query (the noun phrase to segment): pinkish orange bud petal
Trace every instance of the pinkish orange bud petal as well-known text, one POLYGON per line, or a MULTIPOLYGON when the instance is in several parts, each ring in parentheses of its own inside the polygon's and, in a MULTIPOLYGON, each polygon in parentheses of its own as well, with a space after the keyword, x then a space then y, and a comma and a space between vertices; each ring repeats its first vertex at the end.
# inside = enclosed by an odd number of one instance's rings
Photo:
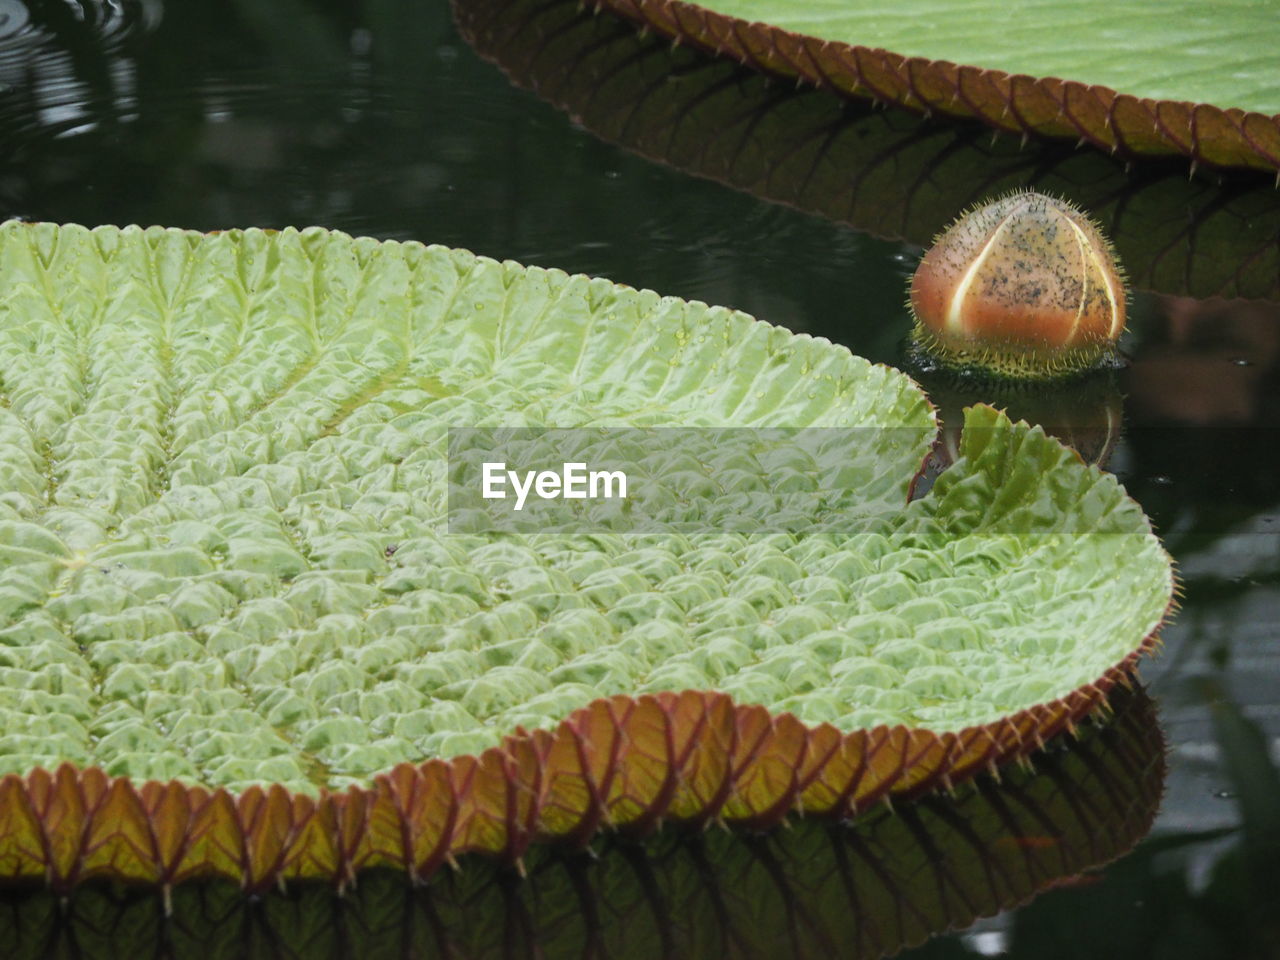
POLYGON ((1068 202, 1029 191, 1016 192, 963 215, 940 236, 921 261, 911 282, 910 305, 916 319, 915 335, 919 345, 947 366, 977 367, 1002 377, 1042 378, 1079 372, 1093 366, 1109 354, 1125 326, 1125 287, 1110 244, 1088 218, 1068 202))

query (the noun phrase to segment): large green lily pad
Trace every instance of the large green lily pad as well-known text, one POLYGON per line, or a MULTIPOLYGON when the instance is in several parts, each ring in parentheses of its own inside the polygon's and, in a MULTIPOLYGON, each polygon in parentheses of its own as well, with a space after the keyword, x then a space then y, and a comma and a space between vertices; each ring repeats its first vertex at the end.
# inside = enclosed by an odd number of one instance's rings
POLYGON ((419 876, 459 849, 517 852, 533 835, 584 836, 601 823, 651 822, 661 816, 769 822, 793 806, 841 812, 964 777, 1025 752, 1094 708, 1151 641, 1172 599, 1171 565, 1139 509, 1115 482, 1042 434, 985 408, 970 412, 960 461, 922 499, 906 503, 934 424, 925 395, 903 374, 728 310, 419 243, 381 243, 317 229, 219 234, 8 223, 0 229, 0 773, 0 872, 74 880, 97 871, 167 881, 202 872, 231 873, 250 886, 287 874, 344 876, 358 866, 395 861, 419 876), (450 534, 445 481, 446 428, 505 424, 608 427, 817 427, 861 430, 847 470, 864 495, 857 532, 450 534))
POLYGON ((981 118, 1001 129, 1086 139, 1105 149, 1120 149, 1132 154, 1182 153, 1217 164, 1280 169, 1280 85, 1273 56, 1280 34, 1275 8, 1269 3, 1233 2, 1206 7, 1192 2, 1039 0, 1011 5, 985 0, 949 0, 945 3, 906 2, 890 6, 865 0, 712 0, 704 5, 668 0, 602 0, 602 4, 663 32, 763 68, 851 94, 895 102, 921 110, 981 118))

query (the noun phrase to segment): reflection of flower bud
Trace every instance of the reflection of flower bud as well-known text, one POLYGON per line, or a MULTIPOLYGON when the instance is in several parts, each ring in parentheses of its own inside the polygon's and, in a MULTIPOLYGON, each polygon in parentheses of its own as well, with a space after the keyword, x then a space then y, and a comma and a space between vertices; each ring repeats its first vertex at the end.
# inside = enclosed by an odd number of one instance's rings
POLYGON ((941 235, 924 256, 911 282, 910 303, 916 319, 915 335, 918 345, 950 368, 971 368, 1000 377, 1040 379, 1071 374, 1093 367, 1110 354, 1125 325, 1124 287, 1111 246, 1094 224, 1071 204, 1033 192, 1022 190, 963 215, 941 235))

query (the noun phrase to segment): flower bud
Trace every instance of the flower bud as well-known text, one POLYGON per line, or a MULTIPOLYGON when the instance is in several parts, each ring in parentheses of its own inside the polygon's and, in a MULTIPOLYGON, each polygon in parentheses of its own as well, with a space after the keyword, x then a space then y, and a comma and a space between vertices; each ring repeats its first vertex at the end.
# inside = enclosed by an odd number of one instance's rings
POLYGON ((910 305, 916 320, 914 336, 918 345, 945 367, 975 370, 1005 378, 1042 379, 1074 374, 1095 367, 1114 352, 1114 345, 1125 327, 1125 297, 1123 281, 1110 244, 1088 218, 1069 203, 1031 191, 1018 191, 963 215, 940 236, 924 256, 911 282, 910 305))

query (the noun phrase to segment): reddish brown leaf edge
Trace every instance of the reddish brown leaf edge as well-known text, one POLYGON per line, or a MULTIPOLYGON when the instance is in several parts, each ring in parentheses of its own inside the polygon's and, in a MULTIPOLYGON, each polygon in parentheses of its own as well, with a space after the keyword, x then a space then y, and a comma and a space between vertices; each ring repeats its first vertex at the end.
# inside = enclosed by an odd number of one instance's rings
POLYGON ((1106 707, 1108 693, 1118 684, 1128 686, 1139 659, 1159 643, 1156 632, 1100 678, 1063 698, 1028 708, 992 723, 943 734, 900 726, 843 732, 830 725, 807 726, 789 713, 771 715, 764 707, 736 705, 723 693, 696 691, 601 698, 574 712, 553 730, 517 731, 479 755, 401 764, 365 786, 308 797, 274 784, 237 793, 174 782, 134 782, 70 764, 0 778, 0 882, 43 884, 60 894, 92 878, 169 887, 193 879, 226 878, 251 894, 295 880, 326 879, 342 890, 365 868, 392 867, 419 884, 463 853, 486 852, 518 867, 531 842, 584 844, 605 827, 645 834, 667 820, 705 826, 715 822, 748 829, 767 829, 795 813, 849 819, 873 806, 956 785, 1037 751, 1045 741, 1106 707))
POLYGON ((1102 86, 1049 77, 1035 77, 917 57, 798 34, 767 24, 727 16, 681 0, 588 0, 597 11, 606 8, 643 27, 774 75, 804 82, 850 97, 893 103, 921 113, 977 119, 1001 131, 1052 138, 1071 138, 1130 158, 1180 154, 1214 167, 1252 169, 1275 173, 1280 186, 1280 117, 1234 108, 1133 96, 1102 86))

